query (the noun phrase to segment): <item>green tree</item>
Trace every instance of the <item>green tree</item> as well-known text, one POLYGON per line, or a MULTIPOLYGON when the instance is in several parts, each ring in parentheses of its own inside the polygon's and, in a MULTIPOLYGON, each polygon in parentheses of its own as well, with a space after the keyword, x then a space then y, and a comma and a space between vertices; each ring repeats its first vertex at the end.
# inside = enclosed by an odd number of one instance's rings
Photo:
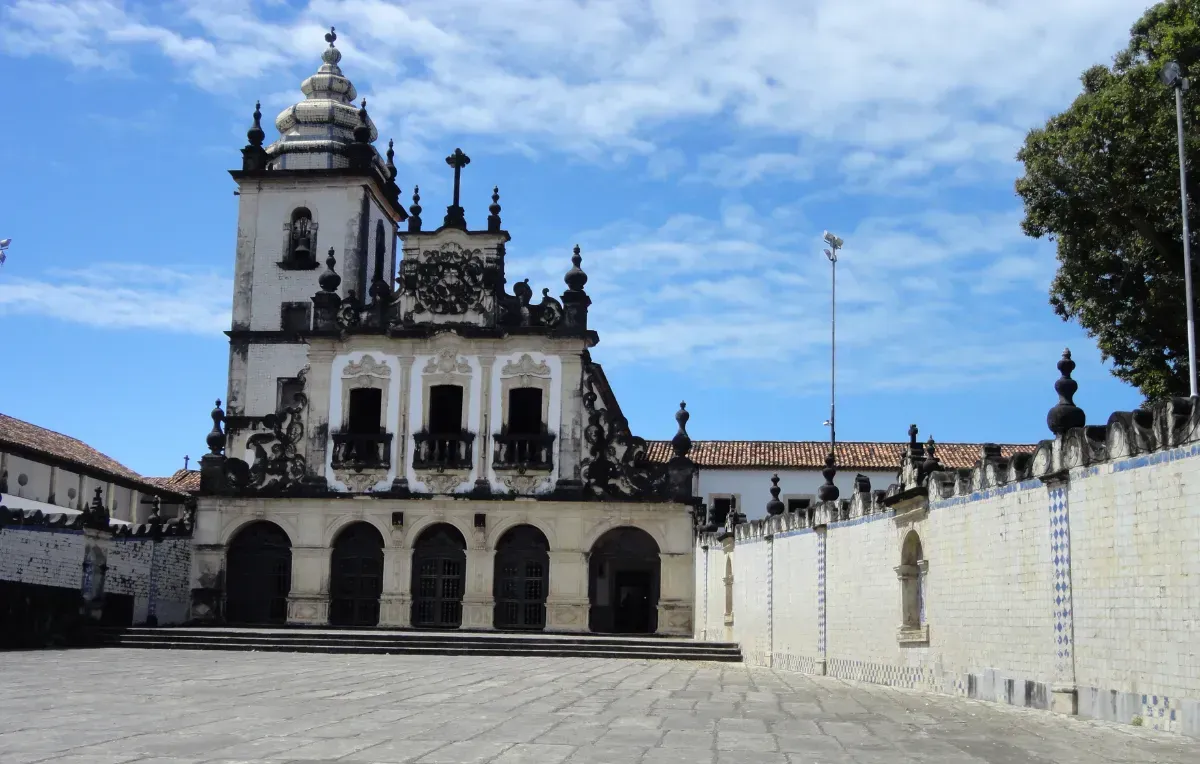
POLYGON ((1026 210, 1022 228, 1027 235, 1056 242, 1059 267, 1050 289, 1050 304, 1064 320, 1074 319, 1094 337, 1104 357, 1113 361, 1115 376, 1139 388, 1149 401, 1188 393, 1186 316, 1175 104, 1173 93, 1158 80, 1165 63, 1177 59, 1188 73, 1197 75, 1197 89, 1184 94, 1192 249, 1198 249, 1196 207, 1200 194, 1197 159, 1200 150, 1200 0, 1169 0, 1149 9, 1132 27, 1130 45, 1115 56, 1112 67, 1094 66, 1082 74, 1083 91, 1068 109, 1029 133, 1018 155, 1026 174, 1015 183, 1026 210))

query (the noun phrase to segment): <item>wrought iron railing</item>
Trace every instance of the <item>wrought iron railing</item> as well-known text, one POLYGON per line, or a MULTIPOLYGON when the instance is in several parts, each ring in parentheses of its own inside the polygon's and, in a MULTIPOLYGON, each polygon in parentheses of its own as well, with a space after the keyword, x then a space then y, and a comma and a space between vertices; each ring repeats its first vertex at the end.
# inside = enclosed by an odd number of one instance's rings
POLYGON ((495 445, 493 467, 500 469, 551 470, 553 465, 553 446, 555 438, 554 433, 527 434, 516 434, 500 433, 493 436, 495 445))
POLYGON ((334 469, 386 469, 390 467, 391 445, 393 434, 384 432, 378 433, 333 433, 332 438, 333 442, 332 465, 334 469))
POLYGON ((472 465, 474 433, 463 430, 455 433, 431 433, 422 431, 414 434, 415 450, 412 466, 417 469, 470 469, 472 465))

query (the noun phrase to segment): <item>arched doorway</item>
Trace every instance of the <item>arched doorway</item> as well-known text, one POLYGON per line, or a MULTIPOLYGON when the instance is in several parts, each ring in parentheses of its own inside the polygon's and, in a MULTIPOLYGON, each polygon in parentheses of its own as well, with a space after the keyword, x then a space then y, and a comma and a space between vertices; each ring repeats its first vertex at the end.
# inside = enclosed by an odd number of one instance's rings
POLYGON ((646 531, 634 527, 624 526, 609 530, 596 541, 591 550, 589 562, 589 597, 591 602, 589 627, 592 631, 618 633, 654 633, 657 629, 657 608, 659 593, 660 565, 658 545, 646 531))
POLYGON ((412 590, 413 594, 412 626, 428 628, 457 628, 461 625, 465 572, 465 539, 455 526, 443 523, 434 525, 422 532, 414 545, 412 590))
POLYGON ((330 623, 334 625, 371 627, 378 624, 382 586, 384 541, 378 530, 368 522, 356 522, 343 529, 334 543, 331 555, 330 596, 330 623))
POLYGON ((291 551, 289 538, 279 526, 267 521, 257 521, 241 529, 228 545, 225 582, 226 594, 226 620, 231 623, 246 624, 282 624, 287 622, 287 607, 291 581, 291 551))
POLYGON ((543 629, 545 623, 549 568, 549 542, 539 529, 530 525, 518 525, 508 530, 497 543, 494 568, 494 624, 497 629, 543 629))

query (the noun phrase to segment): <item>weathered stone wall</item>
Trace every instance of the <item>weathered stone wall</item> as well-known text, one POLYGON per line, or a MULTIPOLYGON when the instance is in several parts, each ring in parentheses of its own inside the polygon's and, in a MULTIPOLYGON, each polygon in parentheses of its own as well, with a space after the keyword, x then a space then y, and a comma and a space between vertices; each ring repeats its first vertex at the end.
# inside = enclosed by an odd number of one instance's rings
MULTIPOLYGON (((1107 428, 1075 428, 1038 446, 1036 453, 1008 460, 985 447, 975 470, 943 471, 914 444, 898 485, 873 493, 864 485, 849 499, 819 504, 812 528, 803 516, 786 514, 737 526, 731 544, 704 533, 697 540, 696 565, 708 569, 705 606, 711 614, 722 598, 711 571, 733 560, 735 634, 749 663, 935 691, 1059 711, 1200 735, 1200 676, 1195 637, 1200 601, 1200 422, 1200 399, 1176 401, 1153 412, 1114 416, 1107 428), (906 621, 904 577, 911 570, 919 583, 920 622, 906 621), (919 563, 910 566, 902 551, 910 532, 920 539, 919 563)), ((696 637, 716 641, 723 638, 708 614, 696 637)))
POLYGON ((0 527, 0 579, 31 584, 78 589, 80 584, 84 551, 84 539, 81 531, 69 529, 54 529, 38 527, 0 527))

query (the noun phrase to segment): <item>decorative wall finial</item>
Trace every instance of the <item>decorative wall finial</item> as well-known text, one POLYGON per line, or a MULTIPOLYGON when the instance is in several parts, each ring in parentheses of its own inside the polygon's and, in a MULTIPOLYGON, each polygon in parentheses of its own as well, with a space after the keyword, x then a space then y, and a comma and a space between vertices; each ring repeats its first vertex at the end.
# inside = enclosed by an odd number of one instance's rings
POLYGON ((908 433, 910 439, 909 444, 913 446, 917 445, 917 437, 919 433, 918 426, 914 423, 909 426, 908 433))
POLYGON ((318 279, 319 285, 323 291, 331 293, 336 292, 341 282, 341 278, 334 269, 336 262, 333 246, 328 251, 326 262, 326 269, 318 279))
POLYGON ((1078 391, 1078 383, 1070 377, 1076 366, 1069 349, 1064 349, 1062 356, 1057 365, 1060 375, 1054 386, 1060 401, 1048 411, 1047 418, 1047 426, 1055 436, 1061 436, 1071 429, 1085 426, 1086 422, 1085 412, 1074 403, 1073 396, 1078 391))
POLYGON ((414 186, 413 196, 412 194, 413 203, 410 208, 410 215, 408 221, 408 230, 411 232, 420 232, 422 224, 421 215, 422 208, 420 204, 419 186, 414 186))
POLYGON ((925 445, 926 458, 921 466, 923 472, 927 475, 938 470, 941 466, 935 454, 936 444, 931 434, 925 445))
POLYGON ((353 133, 355 141, 359 143, 370 143, 371 139, 371 134, 366 98, 363 98, 358 113, 358 124, 354 129, 353 133))
POLYGON ((253 113, 253 122, 251 127, 247 132, 247 136, 249 145, 257 148, 262 146, 265 138, 265 133, 261 125, 261 105, 260 101, 256 101, 255 109, 253 113))
POLYGON ((676 457, 686 457, 692 448, 692 443, 686 429, 686 425, 690 418, 690 414, 686 409, 686 402, 681 401, 679 410, 675 413, 675 418, 678 426, 678 430, 672 440, 672 445, 676 457))
POLYGON ((840 492, 838 487, 832 482, 837 472, 835 465, 835 455, 832 450, 825 458, 825 467, 821 472, 826 481, 818 490, 818 498, 822 501, 833 501, 839 498, 840 492))
POLYGON ((397 177, 398 172, 394 162, 394 143, 392 139, 389 139, 388 145, 388 149, 386 153, 386 166, 388 170, 388 179, 393 180, 397 177))
POLYGON ((500 216, 501 208, 499 204, 499 197, 498 186, 494 186, 492 197, 492 203, 489 207, 488 228, 488 232, 499 232, 501 229, 501 220, 500 216))
POLYGON ((221 408, 221 400, 217 399, 211 415, 213 422, 213 428, 207 436, 206 441, 212 455, 218 456, 222 455, 226 441, 226 436, 222 429, 222 424, 225 418, 225 415, 221 408))
POLYGON ((165 521, 161 516, 161 498, 157 495, 152 498, 152 504, 151 513, 147 521, 148 524, 155 525, 162 525, 165 521))
POLYGON ((452 205, 448 206, 444 222, 444 226, 466 230, 465 212, 460 204, 461 176, 462 169, 470 163, 470 158, 460 148, 456 148, 453 154, 447 156, 445 161, 454 171, 453 198, 452 205))
POLYGON ((778 484, 780 479, 777 473, 772 476, 771 481, 772 485, 769 491, 771 495, 771 499, 766 503, 766 510, 769 515, 773 516, 783 514, 786 508, 784 504, 779 498, 781 490, 778 484))
POLYGON ((564 280, 570 290, 576 292, 583 291, 588 279, 588 275, 580 268, 582 260, 580 245, 575 245, 571 259, 572 263, 572 267, 565 276, 564 280))

